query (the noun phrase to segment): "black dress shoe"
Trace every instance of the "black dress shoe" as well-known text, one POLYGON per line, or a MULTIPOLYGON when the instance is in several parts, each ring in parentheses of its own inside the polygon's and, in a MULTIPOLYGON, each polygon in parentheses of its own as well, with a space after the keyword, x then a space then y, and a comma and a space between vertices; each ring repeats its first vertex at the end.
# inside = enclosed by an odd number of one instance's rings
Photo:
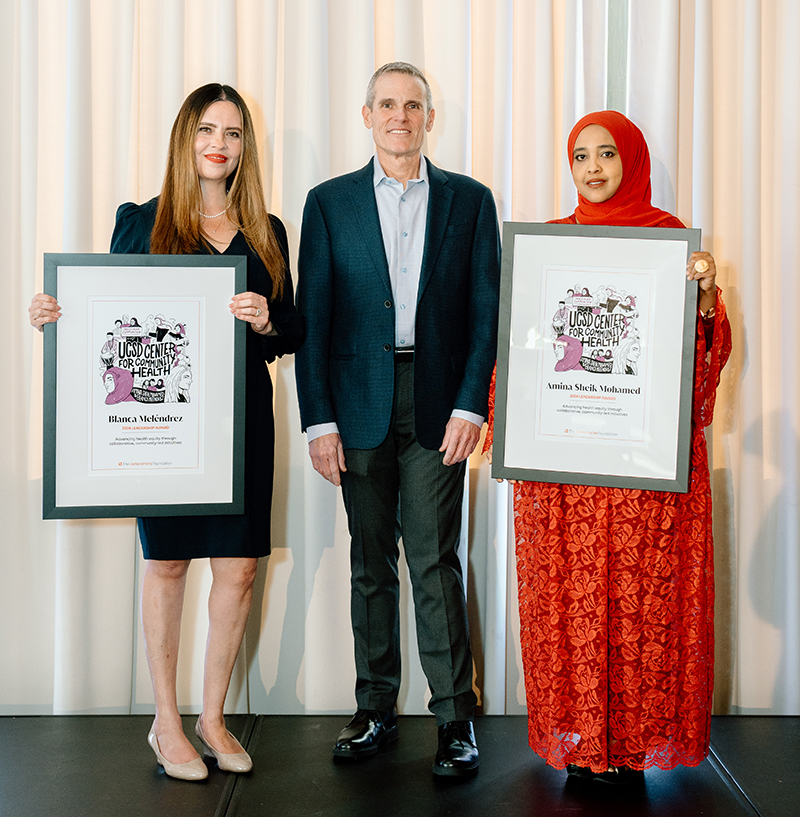
POLYGON ((474 733, 472 721, 454 721, 438 726, 438 749, 433 766, 433 774, 447 776, 471 776, 477 773, 479 765, 479 756, 474 733))
POLYGON ((566 769, 569 778, 590 779, 593 774, 589 768, 580 766, 575 764, 567 764, 566 769))
POLYGON ((606 784, 631 787, 644 784, 644 772, 623 766, 619 767, 612 767, 603 772, 593 772, 590 768, 570 764, 566 767, 569 778, 606 784))
POLYGON ((348 758, 356 758, 370 756, 376 753, 380 744, 384 742, 392 742, 398 738, 397 713, 396 709, 386 712, 375 710, 359 709, 348 724, 340 733, 334 746, 333 751, 334 756, 348 758))

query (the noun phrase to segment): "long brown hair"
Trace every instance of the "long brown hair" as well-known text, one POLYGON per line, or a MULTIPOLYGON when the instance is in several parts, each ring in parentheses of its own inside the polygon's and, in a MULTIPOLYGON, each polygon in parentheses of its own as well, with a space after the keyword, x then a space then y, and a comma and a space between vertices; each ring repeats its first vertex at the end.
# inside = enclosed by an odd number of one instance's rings
POLYGON ((227 181, 229 218, 236 223, 251 248, 262 260, 272 280, 272 301, 281 297, 285 278, 285 262, 273 229, 265 203, 252 120, 245 102, 233 87, 212 82, 199 88, 187 96, 172 127, 166 170, 150 242, 150 252, 156 254, 192 254, 202 247, 210 250, 211 246, 201 232, 199 212, 202 208, 202 194, 197 171, 194 147, 199 124, 206 109, 216 101, 231 101, 239 110, 242 121, 242 149, 238 167, 227 181))

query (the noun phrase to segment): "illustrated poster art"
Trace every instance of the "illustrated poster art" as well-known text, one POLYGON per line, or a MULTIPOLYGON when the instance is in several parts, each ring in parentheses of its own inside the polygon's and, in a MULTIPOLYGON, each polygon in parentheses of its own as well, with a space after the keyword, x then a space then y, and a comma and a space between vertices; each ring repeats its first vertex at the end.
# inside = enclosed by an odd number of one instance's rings
POLYGON ((591 438, 596 442, 644 444, 647 439, 652 365, 651 319, 653 271, 549 266, 543 269, 540 326, 542 330, 543 353, 539 359, 537 410, 534 426, 536 439, 570 439, 591 438))
POLYGON ((690 450, 692 379, 696 317, 696 286, 685 279, 686 258, 701 239, 697 230, 505 222, 504 227, 498 353, 495 443, 498 448, 492 467, 493 477, 617 487, 644 487, 685 492, 690 450))
POLYGON ((202 344, 198 334, 201 318, 201 300, 116 301, 100 298, 90 303, 91 337, 89 368, 91 428, 89 467, 92 474, 127 473, 138 471, 202 470, 200 439, 202 418, 202 344))

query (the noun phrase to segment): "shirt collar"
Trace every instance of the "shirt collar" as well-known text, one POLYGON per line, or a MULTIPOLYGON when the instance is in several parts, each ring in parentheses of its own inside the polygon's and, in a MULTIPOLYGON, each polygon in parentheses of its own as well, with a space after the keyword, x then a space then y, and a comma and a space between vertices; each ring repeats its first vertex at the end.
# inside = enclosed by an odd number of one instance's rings
MULTIPOLYGON (((389 183, 396 181, 387 176, 378 159, 376 154, 373 159, 373 169, 374 167, 373 182, 375 188, 385 180, 389 183)), ((422 182, 428 183, 427 158, 422 154, 420 154, 420 167, 418 179, 409 180, 409 186, 422 182)))

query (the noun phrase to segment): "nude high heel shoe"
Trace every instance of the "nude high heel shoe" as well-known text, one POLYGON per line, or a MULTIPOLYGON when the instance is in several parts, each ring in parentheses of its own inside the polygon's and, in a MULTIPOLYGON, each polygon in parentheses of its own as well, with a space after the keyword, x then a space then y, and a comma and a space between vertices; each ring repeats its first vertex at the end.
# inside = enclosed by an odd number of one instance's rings
POLYGON ((229 731, 228 733, 241 750, 240 752, 227 754, 220 752, 209 744, 203 733, 201 723, 202 714, 198 719, 195 728, 195 733, 204 745, 204 755, 216 758, 219 768, 225 771, 240 773, 245 773, 250 771, 253 766, 252 761, 249 755, 234 736, 229 731))
POLYGON ((155 754, 158 762, 164 769, 165 773, 173 778, 191 781, 199 781, 208 778, 208 769, 203 761, 199 756, 192 760, 182 764, 175 764, 169 761, 161 754, 156 734, 151 727, 148 737, 148 742, 155 754))

